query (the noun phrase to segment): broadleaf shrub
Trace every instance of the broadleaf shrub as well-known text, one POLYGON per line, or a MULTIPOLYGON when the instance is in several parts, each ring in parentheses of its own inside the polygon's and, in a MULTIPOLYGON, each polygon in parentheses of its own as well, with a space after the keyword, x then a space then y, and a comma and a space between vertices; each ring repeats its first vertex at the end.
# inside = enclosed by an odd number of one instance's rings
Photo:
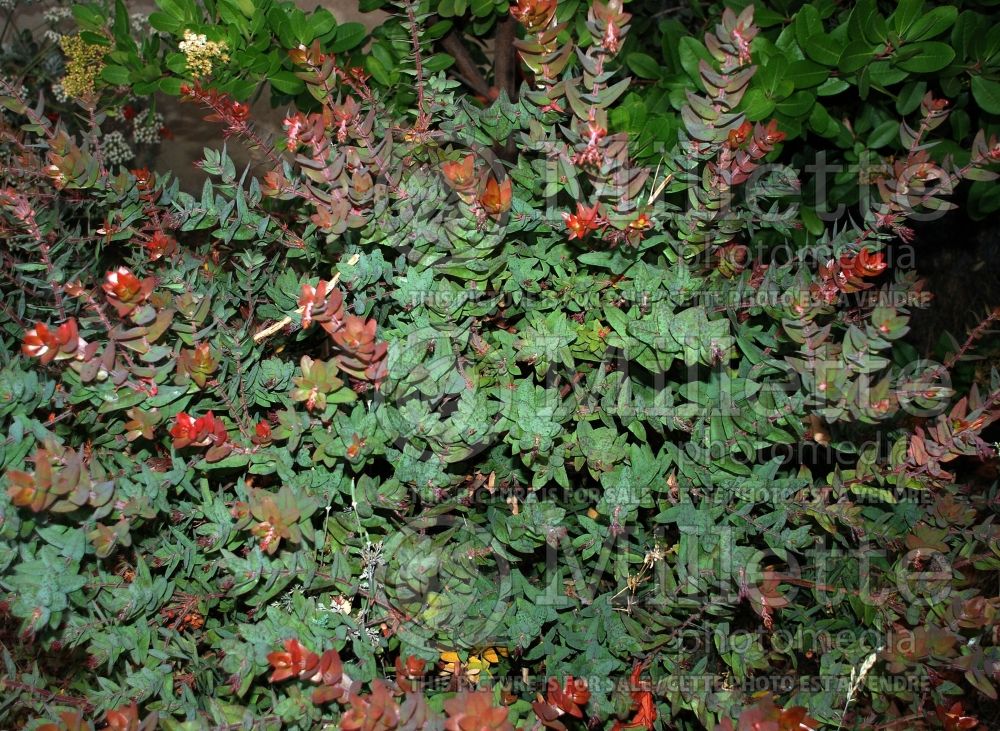
POLYGON ((153 40, 133 38, 123 7, 76 6, 81 42, 107 49, 90 77, 76 80, 83 122, 51 119, 8 82, 0 126, 1 336, 0 581, 5 726, 38 729, 569 729, 987 728, 997 714, 997 450, 989 431, 1000 416, 1000 373, 974 355, 1000 318, 992 309, 937 362, 906 341, 911 315, 932 300, 913 268, 914 222, 947 213, 966 181, 992 186, 1000 158, 988 95, 972 87, 982 123, 962 152, 937 144, 955 107, 924 80, 952 63, 937 38, 962 16, 908 1, 892 13, 892 50, 846 43, 859 12, 881 33, 875 4, 860 4, 828 35, 823 20, 841 16, 834 6, 712 8, 706 34, 664 25, 685 74, 645 84, 659 75, 652 54, 628 49, 646 7, 522 0, 515 4, 401 1, 374 38, 319 11, 307 16, 287 2, 160 0, 153 40), (803 82, 801 106, 790 107, 780 56, 812 58, 787 75, 812 79, 828 65, 868 95, 900 83, 918 101, 895 110, 893 147, 832 199, 855 207, 830 223, 813 215, 799 171, 816 144, 799 119, 821 94, 803 82), (201 192, 183 191, 168 170, 130 169, 100 154, 101 110, 119 103, 122 90, 172 93, 227 138, 227 148, 203 152, 201 192), (443 33, 510 33, 524 83, 478 96, 434 52, 443 33), (265 79, 291 106, 277 141, 262 132, 247 101, 265 79), (651 147, 636 116, 657 108, 662 83, 676 110, 651 147), (395 45, 378 70, 355 63, 386 38, 395 45), (227 149, 243 144, 256 162, 239 171, 227 149))

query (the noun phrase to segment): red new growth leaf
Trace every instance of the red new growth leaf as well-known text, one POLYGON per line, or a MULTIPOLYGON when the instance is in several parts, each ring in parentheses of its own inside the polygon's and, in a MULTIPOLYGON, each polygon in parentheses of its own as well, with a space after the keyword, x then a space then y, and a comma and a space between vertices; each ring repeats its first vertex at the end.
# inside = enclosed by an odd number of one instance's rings
POLYGON ((416 687, 412 682, 422 677, 426 670, 426 662, 411 655, 406 657, 405 662, 401 656, 397 658, 395 663, 396 673, 396 682, 405 693, 416 692, 416 687))
POLYGON ((480 195, 479 202, 489 215, 496 216, 510 210, 512 198, 512 184, 510 178, 506 178, 502 183, 498 183, 495 178, 489 177, 485 185, 484 192, 480 195))
POLYGON ((504 707, 493 707, 493 694, 488 691, 477 691, 469 693, 463 693, 444 702, 444 707, 449 717, 444 726, 449 731, 513 731, 513 727, 508 718, 508 709, 504 707))
POLYGON ((810 290, 815 297, 829 304, 833 303, 840 292, 847 293, 857 292, 872 287, 872 283, 864 281, 864 279, 876 276, 884 270, 887 265, 881 252, 873 253, 864 247, 855 255, 847 254, 841 255, 838 260, 831 259, 818 267, 819 281, 812 284, 810 290))
POLYGON ((562 216, 570 233, 569 240, 585 238, 591 231, 595 231, 599 229, 603 223, 600 218, 600 202, 589 208, 581 203, 577 203, 577 209, 576 214, 562 213, 562 216))
POLYGON ((366 696, 362 696, 356 693, 351 694, 349 701, 351 708, 345 712, 341 720, 341 730, 346 731, 389 731, 397 726, 399 719, 399 707, 393 699, 384 681, 378 679, 372 682, 372 693, 366 696))
POLYGON ((947 709, 943 706, 936 706, 936 715, 941 722, 945 731, 965 731, 976 728, 979 724, 979 720, 975 717, 964 715, 964 707, 962 701, 956 701, 947 709))
POLYGON ((227 123, 223 135, 227 137, 247 130, 250 113, 249 105, 235 101, 225 94, 212 89, 205 89, 198 82, 193 86, 186 84, 182 85, 180 89, 182 101, 197 101, 210 108, 212 113, 204 117, 205 121, 227 123))
POLYGON ((536 33, 548 27, 556 13, 557 0, 518 0, 510 9, 511 15, 530 33, 536 33))
POLYGON ((89 731, 93 728, 86 720, 83 711, 78 710, 76 711, 66 711, 59 714, 60 723, 46 723, 36 727, 36 731, 89 731))
POLYGON ((170 430, 170 434, 173 438, 173 445, 177 450, 189 446, 204 447, 213 446, 218 447, 227 443, 228 435, 224 425, 210 410, 204 415, 196 419, 183 412, 176 415, 174 424, 170 430))
POLYGON ((335 104, 332 109, 331 114, 333 121, 337 126, 337 138, 338 142, 343 143, 347 141, 348 133, 348 127, 355 122, 360 111, 358 103, 348 96, 343 103, 335 104))
POLYGON ((872 277, 877 275, 883 271, 887 265, 882 252, 872 253, 866 248, 862 248, 856 257, 853 262, 853 269, 856 274, 863 277, 872 277))
POLYGON ((103 731, 151 731, 158 727, 158 714, 152 713, 144 719, 140 719, 137 703, 134 702, 128 706, 108 711, 105 718, 106 724, 103 731))
POLYGON ((731 130, 728 134, 727 143, 732 149, 737 149, 743 145, 753 129, 752 125, 749 121, 745 121, 736 129, 731 130))
POLYGON ((166 256, 172 255, 177 249, 177 243, 175 239, 161 231, 156 230, 145 243, 144 246, 151 261, 156 261, 166 256))
POLYGON ((798 706, 787 709, 783 709, 776 705, 770 696, 766 696, 755 704, 746 708, 742 711, 736 724, 729 719, 725 719, 716 726, 716 731, 815 731, 818 725, 817 721, 807 716, 806 709, 798 706))
POLYGON ((344 674, 342 662, 336 650, 331 649, 326 651, 320 656, 306 649, 298 640, 293 638, 285 641, 283 651, 269 653, 266 658, 273 669, 269 682, 276 683, 294 677, 320 685, 311 695, 311 699, 314 704, 321 704, 335 700, 343 702, 351 685, 351 679, 344 674))
POLYGON ((630 677, 631 688, 635 689, 631 691, 634 715, 631 721, 626 723, 617 720, 613 727, 613 731, 619 731, 626 728, 643 728, 652 731, 657 717, 657 713, 652 691, 639 679, 645 667, 642 663, 637 663, 634 667, 630 677))
POLYGON ((47 364, 55 360, 63 360, 77 357, 87 345, 79 336, 77 322, 73 317, 55 329, 51 328, 41 323, 26 331, 22 343, 22 353, 27 356, 39 358, 42 364, 47 364))
POLYGON ((155 179, 155 175, 149 171, 149 169, 144 167, 130 170, 131 174, 136 178, 136 185, 139 190, 145 192, 151 189, 155 179))
POLYGON ((308 650, 296 639, 289 639, 284 642, 285 651, 269 653, 267 657, 268 662, 274 669, 269 679, 271 683, 279 682, 292 677, 306 677, 312 675, 319 666, 320 659, 318 655, 308 650))
POLYGON ((549 704, 568 714, 578 718, 583 718, 582 707, 588 703, 591 695, 585 680, 569 676, 565 679, 564 686, 560 687, 557 678, 549 678, 548 683, 548 690, 546 698, 549 704))
POLYGON ((252 443, 260 445, 265 445, 270 443, 272 439, 272 430, 271 426, 267 421, 261 420, 256 424, 254 434, 252 438, 252 443))
POLYGON ((459 192, 470 192, 475 186, 475 175, 474 156, 470 154, 458 161, 447 161, 441 164, 441 168, 446 182, 450 187, 459 192))
POLYGON ((343 293, 329 282, 322 280, 314 287, 307 283, 302 284, 298 304, 302 311, 302 328, 308 328, 313 321, 320 323, 331 335, 342 326, 344 317, 343 298, 343 293))
POLYGON ((347 688, 350 684, 349 679, 345 682, 342 663, 338 653, 331 649, 324 652, 320 658, 316 672, 308 679, 321 685, 311 695, 312 703, 321 704, 335 700, 341 701, 347 693, 347 688))
POLYGON ((119 315, 124 317, 130 313, 150 296, 155 285, 155 281, 152 277, 141 280, 125 267, 121 266, 116 269, 107 273, 102 287, 110 304, 114 306, 119 315))

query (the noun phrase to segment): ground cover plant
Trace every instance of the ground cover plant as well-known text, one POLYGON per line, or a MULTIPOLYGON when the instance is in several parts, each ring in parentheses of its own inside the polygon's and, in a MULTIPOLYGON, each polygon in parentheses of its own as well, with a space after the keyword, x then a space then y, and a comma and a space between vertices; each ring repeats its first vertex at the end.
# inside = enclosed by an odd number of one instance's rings
POLYGON ((125 3, 74 5, 66 74, 75 62, 69 111, 49 116, 48 95, 24 94, 16 78, 0 83, 0 256, 0 480, 0 718, 6 729, 696 729, 991 728, 997 721, 1000 538, 995 423, 1000 416, 1000 373, 976 353, 995 332, 1000 307, 928 354, 906 340, 911 316, 937 304, 913 268, 922 226, 960 204, 988 214, 1000 165, 995 104, 997 33, 972 33, 990 6, 785 4, 701 8, 661 22, 648 7, 617 2, 399 3, 376 31, 266 0, 159 0, 150 35, 135 34, 125 3), (226 148, 204 150, 202 190, 183 191, 169 171, 132 167, 105 154, 101 125, 117 125, 124 101, 157 92, 226 134, 226 148), (265 92, 288 111, 276 140, 257 127, 248 101, 265 92), (849 169, 825 189, 808 159, 820 150, 849 169), (228 149, 247 147, 255 162, 237 170, 228 149), (633 30, 657 23, 661 48, 633 30))

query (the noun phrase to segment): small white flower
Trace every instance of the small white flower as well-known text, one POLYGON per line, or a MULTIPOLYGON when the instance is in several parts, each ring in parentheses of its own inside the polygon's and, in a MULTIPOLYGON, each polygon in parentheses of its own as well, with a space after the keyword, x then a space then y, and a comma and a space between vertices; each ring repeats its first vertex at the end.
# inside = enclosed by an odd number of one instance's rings
POLYGON ((350 615, 352 610, 352 603, 349 598, 342 596, 338 596, 333 598, 331 602, 330 611, 342 614, 346 616, 350 615))
POLYGON ((63 20, 70 18, 72 14, 70 7, 57 7, 55 8, 51 8, 44 13, 43 16, 44 20, 54 25, 63 20))
POLYGON ((119 131, 113 131, 104 137, 101 144, 101 149, 107 163, 111 165, 121 165, 131 160, 134 156, 134 152, 128 144, 124 135, 119 131))
POLYGON ((12 91, 23 100, 27 100, 29 92, 26 86, 22 84, 18 85, 16 81, 11 77, 4 75, 0 75, 0 91, 12 91))
POLYGON ((164 121, 163 115, 159 113, 148 113, 136 116, 133 121, 133 140, 138 144, 154 144, 160 141, 160 130, 162 129, 164 121))

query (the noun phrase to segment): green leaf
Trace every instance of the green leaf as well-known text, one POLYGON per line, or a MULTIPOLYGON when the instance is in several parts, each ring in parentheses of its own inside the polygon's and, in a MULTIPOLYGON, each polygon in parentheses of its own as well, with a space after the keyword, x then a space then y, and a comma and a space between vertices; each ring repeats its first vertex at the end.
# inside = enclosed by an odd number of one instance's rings
POLYGON ((788 69, 788 63, 783 56, 779 54, 770 58, 758 71, 754 80, 755 84, 759 86, 769 97, 773 97, 777 95, 782 84, 781 83, 786 77, 788 69))
POLYGON ((240 12, 248 18, 252 18, 256 11, 254 0, 230 0, 231 3, 238 8, 240 12))
POLYGON ((153 13, 149 16, 149 22, 151 27, 156 30, 173 35, 179 35, 183 29, 184 23, 170 15, 161 12, 153 13))
POLYGON ((974 56, 975 41, 978 29, 982 27, 985 21, 978 13, 967 9, 958 16, 951 33, 951 43, 961 57, 966 58, 974 56))
POLYGON ((708 50, 701 42, 694 38, 689 36, 685 36, 680 40, 678 51, 682 67, 691 79, 695 81, 701 89, 701 78, 698 66, 700 60, 704 60, 714 67, 715 62, 708 50))
POLYGON ((129 70, 121 66, 113 65, 109 65, 102 70, 100 75, 102 79, 110 84, 117 86, 124 86, 128 84, 130 80, 130 75, 129 70))
POLYGON ((840 59, 838 66, 841 72, 846 73, 852 73, 863 67, 873 59, 875 52, 875 48, 863 40, 854 40, 845 47, 840 59))
POLYGON ((775 106, 775 102, 766 96, 762 90, 758 89, 750 89, 745 95, 742 101, 742 108, 747 117, 750 121, 758 121, 766 118, 770 116, 774 110, 775 106))
POLYGON ((162 11, 168 15, 181 21, 187 20, 187 15, 185 11, 181 6, 180 0, 157 0, 157 4, 162 11))
POLYGON ((103 31, 106 26, 106 17, 103 12, 93 5, 86 4, 79 4, 73 6, 71 11, 81 30, 88 30, 98 32, 103 31))
POLYGON ((424 61, 423 65, 425 70, 430 73, 436 73, 444 70, 452 66, 455 62, 454 56, 444 53, 439 53, 431 56, 424 61))
POLYGON ((910 83, 903 87, 896 99, 896 112, 900 115, 908 115, 914 112, 920 105, 922 99, 926 92, 927 88, 926 82, 920 81, 916 81, 910 83))
POLYGON ((374 55, 368 55, 365 60, 365 67, 376 81, 384 86, 389 86, 393 82, 385 65, 374 55))
POLYGON ((324 8, 317 8, 313 15, 309 17, 309 23, 312 29, 314 38, 321 38, 334 29, 337 25, 335 17, 329 11, 324 8))
POLYGON ((985 111, 992 114, 1000 114, 1000 82, 987 79, 982 76, 973 76, 971 80, 971 88, 973 96, 977 104, 985 111))
POLYGON ((877 149, 885 146, 891 143, 898 138, 900 125, 896 120, 889 120, 884 122, 874 129, 868 137, 867 146, 870 149, 877 149))
POLYGON ((175 96, 179 96, 181 87, 184 83, 181 79, 174 77, 164 77, 158 81, 158 86, 161 91, 167 94, 175 96))
POLYGON ((806 60, 798 60, 789 65, 787 75, 793 80, 796 89, 805 89, 817 86, 829 78, 830 74, 828 68, 814 62, 806 60))
POLYGON ((367 36, 367 30, 363 24, 355 22, 338 25, 335 39, 328 50, 332 53, 340 53, 358 47, 367 36))
POLYGON ((807 4, 802 7, 795 15, 793 23, 796 37, 798 41, 798 45, 805 51, 812 37, 823 35, 825 32, 822 21, 818 11, 814 6, 807 4))
POLYGON ((865 67, 862 71, 862 75, 866 74, 869 76, 871 83, 879 87, 885 88, 898 83, 910 77, 910 73, 888 61, 882 60, 878 60, 865 67))
POLYGON ((808 57, 817 62, 827 66, 834 67, 838 65, 840 58, 842 49, 840 45, 830 37, 826 35, 817 35, 809 38, 807 43, 803 49, 808 57))
POLYGON ((662 65, 651 56, 644 53, 636 52, 630 53, 626 56, 626 62, 630 69, 638 76, 645 79, 656 79, 660 78, 662 71, 662 65))
POLYGON ((809 120, 809 126, 818 134, 827 138, 832 138, 837 136, 840 131, 840 124, 833 118, 822 104, 816 103, 812 109, 809 120))
POLYGON ((813 93, 806 91, 800 91, 777 103, 777 110, 781 113, 790 117, 801 117, 809 113, 816 101, 816 97, 813 93))
POLYGON ((982 220, 1000 209, 1000 186, 993 182, 974 182, 970 188, 968 203, 970 215, 974 220, 982 220))
POLYGON ((97 46, 106 47, 110 48, 112 44, 111 40, 103 33, 99 33, 85 30, 80 33, 80 36, 87 44, 97 46))
POLYGON ((848 89, 850 84, 843 79, 830 77, 816 89, 817 96, 833 96, 842 92, 848 89))
POLYGON ((906 46, 906 50, 915 53, 904 60, 897 61, 896 65, 903 70, 916 73, 928 73, 940 70, 949 65, 955 56, 955 52, 947 43, 930 41, 910 46, 906 46))
POLYGON ((293 33, 299 43, 307 45, 310 44, 313 38, 313 30, 311 26, 308 22, 306 16, 300 9, 288 10, 287 14, 293 33))
POLYGON ((471 8, 473 16, 480 18, 485 17, 493 11, 494 5, 494 0, 471 0, 471 8))
POLYGON ((958 16, 958 9, 952 5, 947 5, 932 9, 917 19, 905 34, 901 34, 907 41, 921 41, 930 39, 942 33, 954 24, 958 16))
POLYGON ((920 15, 923 4, 923 0, 898 0, 896 10, 890 17, 896 33, 903 37, 906 37, 906 32, 914 22, 920 15))
POLYGON ((274 88, 283 93, 291 95, 296 95, 305 90, 305 82, 290 71, 286 70, 282 70, 268 77, 271 84, 274 88))

